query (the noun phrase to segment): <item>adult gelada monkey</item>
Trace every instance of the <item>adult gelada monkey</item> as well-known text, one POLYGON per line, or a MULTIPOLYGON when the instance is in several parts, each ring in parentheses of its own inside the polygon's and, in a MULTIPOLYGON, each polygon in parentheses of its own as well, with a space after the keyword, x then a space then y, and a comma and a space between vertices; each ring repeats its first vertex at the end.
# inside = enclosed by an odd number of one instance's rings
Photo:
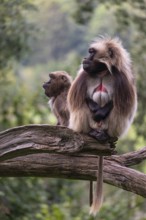
MULTIPOLYGON (((82 66, 79 71, 78 75, 70 88, 68 95, 68 102, 70 114, 69 128, 79 132, 87 133, 94 137, 100 141, 111 140, 114 142, 115 137, 119 138, 127 131, 134 118, 137 106, 137 98, 136 89, 131 67, 131 60, 127 51, 123 48, 122 44, 118 38, 99 38, 89 46, 89 56, 83 60, 82 66)), ((97 191, 90 210, 90 214, 96 215, 100 208, 102 203, 102 189, 103 161, 103 157, 99 157, 98 177, 96 191, 97 191)))
POLYGON ((57 119, 57 125, 68 126, 69 120, 69 113, 67 105, 67 97, 68 91, 70 87, 72 80, 71 76, 69 74, 64 71, 55 71, 57 72, 53 72, 49 73, 49 80, 43 84, 43 87, 45 91, 46 96, 50 98, 49 103, 51 109, 57 119))

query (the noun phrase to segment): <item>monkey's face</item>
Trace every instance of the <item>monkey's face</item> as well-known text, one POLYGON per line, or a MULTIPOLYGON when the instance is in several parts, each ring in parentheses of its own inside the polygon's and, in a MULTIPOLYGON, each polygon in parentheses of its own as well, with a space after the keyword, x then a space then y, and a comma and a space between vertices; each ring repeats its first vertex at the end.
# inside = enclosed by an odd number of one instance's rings
POLYGON ((83 59, 83 68, 86 72, 92 76, 94 76, 101 73, 102 72, 108 70, 107 72, 112 73, 112 66, 119 65, 120 55, 121 54, 119 45, 118 41, 114 40, 102 39, 95 42, 92 44, 91 45, 88 52, 89 52, 89 56, 83 59))
POLYGON ((92 76, 94 76, 99 73, 103 71, 107 70, 107 65, 106 67, 105 63, 101 62, 100 61, 98 58, 98 54, 97 50, 96 50, 93 48, 89 48, 89 56, 86 58, 84 58, 83 63, 83 68, 86 72, 92 76))
POLYGON ((43 87, 45 91, 46 96, 50 97, 49 98, 53 97, 57 97, 61 92, 70 87, 71 83, 71 79, 70 78, 66 73, 61 71, 59 71, 55 72, 49 73, 49 80, 43 84, 43 87))
POLYGON ((112 70, 114 66, 115 67, 120 71, 127 67, 131 63, 130 57, 126 50, 123 47, 119 39, 117 38, 100 38, 98 39, 92 43, 89 49, 89 56, 83 60, 83 68, 86 72, 92 76, 97 76, 95 75, 100 74, 101 71, 109 70, 107 72, 111 73, 112 75, 114 71, 112 70))

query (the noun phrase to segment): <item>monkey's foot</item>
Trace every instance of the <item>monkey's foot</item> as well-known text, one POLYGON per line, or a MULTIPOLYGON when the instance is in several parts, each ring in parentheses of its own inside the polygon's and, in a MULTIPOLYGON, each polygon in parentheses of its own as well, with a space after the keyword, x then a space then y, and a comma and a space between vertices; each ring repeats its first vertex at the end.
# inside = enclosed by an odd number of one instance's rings
POLYGON ((109 143, 111 148, 115 148, 116 147, 116 143, 118 139, 117 137, 110 137, 107 132, 106 130, 97 131, 97 130, 92 129, 91 131, 90 129, 89 136, 90 136, 97 140, 99 142, 103 144, 108 143, 109 143))

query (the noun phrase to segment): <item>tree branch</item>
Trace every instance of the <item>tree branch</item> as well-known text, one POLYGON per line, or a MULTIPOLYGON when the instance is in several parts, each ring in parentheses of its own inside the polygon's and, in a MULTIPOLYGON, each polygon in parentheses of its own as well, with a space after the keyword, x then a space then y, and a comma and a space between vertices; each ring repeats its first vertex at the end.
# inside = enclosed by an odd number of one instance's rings
POLYGON ((97 155, 113 155, 111 156, 106 156, 104 162, 104 182, 118 187, 135 193, 144 197, 146 197, 146 175, 128 167, 129 166, 135 165, 143 161, 146 157, 146 147, 138 151, 132 152, 118 156, 111 154, 115 154, 115 150, 110 148, 109 144, 102 145, 93 139, 87 136, 76 133, 69 129, 64 127, 60 127, 44 125, 30 125, 28 126, 23 126, 11 129, 0 133, 0 176, 15 176, 19 177, 26 176, 36 176, 47 177, 64 178, 86 180, 96 180, 97 164, 97 155))
MULTIPOLYGON (((118 163, 123 166, 127 166, 128 167, 136 165, 142 162, 146 159, 146 147, 143 147, 142 149, 132 152, 126 153, 122 155, 118 155, 110 157, 109 158, 110 161, 111 159, 117 163, 118 163)), ((108 160, 108 157, 107 158, 108 160)))
POLYGON ((5 131, 0 133, 0 161, 12 158, 18 156, 23 156, 28 154, 41 153, 45 152, 50 153, 73 154, 78 152, 82 153, 86 153, 93 154, 93 153, 101 155, 110 155, 115 153, 114 149, 110 147, 108 143, 103 145, 99 143, 92 138, 88 137, 88 136, 77 133, 68 128, 59 126, 39 125, 31 125, 27 126, 22 126, 11 129, 5 131))

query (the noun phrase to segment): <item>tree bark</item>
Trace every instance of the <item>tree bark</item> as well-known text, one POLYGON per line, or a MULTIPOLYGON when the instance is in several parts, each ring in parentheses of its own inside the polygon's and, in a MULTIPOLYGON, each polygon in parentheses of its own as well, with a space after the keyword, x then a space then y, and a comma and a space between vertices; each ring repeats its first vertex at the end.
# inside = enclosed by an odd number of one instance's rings
POLYGON ((23 156, 28 154, 41 153, 45 152, 48 153, 74 154, 79 152, 84 153, 104 155, 110 155, 115 153, 115 151, 108 143, 102 144, 98 143, 97 141, 92 138, 82 134, 77 133, 72 130, 65 127, 58 126, 40 125, 29 125, 27 126, 22 126, 11 129, 5 131, 0 133, 0 161, 12 158, 18 156, 23 156))
POLYGON ((104 182, 132 192, 142 196, 146 198, 146 175, 129 167, 139 163, 146 159, 146 147, 138 151, 128 153, 121 155, 115 155, 115 149, 111 148, 108 143, 102 144, 99 143, 95 140, 85 135, 79 134, 67 128, 63 127, 43 125, 30 125, 28 126, 23 126, 7 130, 0 133, 0 176, 7 177, 13 176, 17 177, 28 176, 49 177, 62 178, 86 180, 96 180, 97 162, 98 155, 105 155, 104 164, 104 182))

